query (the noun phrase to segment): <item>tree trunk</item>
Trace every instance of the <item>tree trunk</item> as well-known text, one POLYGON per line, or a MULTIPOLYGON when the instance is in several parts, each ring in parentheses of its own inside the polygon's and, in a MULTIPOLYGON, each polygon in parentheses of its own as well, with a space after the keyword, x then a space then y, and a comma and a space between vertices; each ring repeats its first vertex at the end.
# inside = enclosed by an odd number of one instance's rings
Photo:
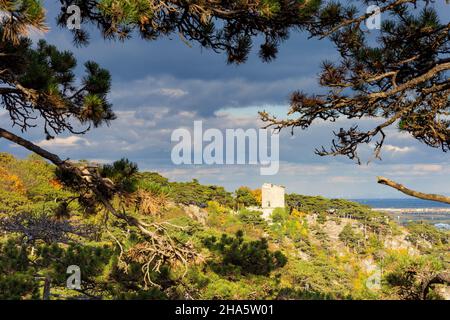
POLYGON ((428 194, 416 191, 409 189, 401 184, 398 183, 384 177, 378 177, 378 182, 379 184, 383 184, 398 190, 399 191, 410 196, 426 200, 450 204, 450 197, 434 194, 428 194))
POLYGON ((4 129, 0 128, 0 137, 8 140, 22 146, 31 151, 43 157, 50 161, 54 164, 58 166, 62 165, 63 161, 56 155, 45 150, 29 141, 22 138, 4 129))
POLYGON ((447 273, 443 273, 436 275, 427 281, 422 282, 422 292, 421 296, 422 300, 426 300, 430 289, 431 285, 436 284, 450 284, 450 272, 445 272, 447 273))
POLYGON ((43 300, 50 300, 51 281, 52 280, 48 277, 45 277, 44 281, 43 296, 43 300))

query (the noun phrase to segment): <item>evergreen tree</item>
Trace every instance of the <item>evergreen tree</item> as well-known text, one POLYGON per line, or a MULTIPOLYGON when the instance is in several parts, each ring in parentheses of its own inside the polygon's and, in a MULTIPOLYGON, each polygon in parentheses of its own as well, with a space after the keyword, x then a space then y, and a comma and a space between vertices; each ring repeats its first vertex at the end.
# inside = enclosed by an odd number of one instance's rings
MULTIPOLYGON (((12 126, 18 126, 23 132, 39 124, 48 140, 64 132, 81 134, 101 125, 110 123, 115 117, 107 97, 111 81, 109 72, 93 62, 85 63, 86 75, 78 82, 73 73, 77 62, 71 52, 60 50, 40 40, 35 48, 27 37, 29 28, 46 31, 44 8, 40 0, 1 0, 0 5, 2 16, 0 23, 0 89, 1 105, 9 114, 12 126)), ((100 0, 96 1, 61 1, 61 13, 57 21, 65 27, 70 15, 67 10, 72 4, 81 8, 82 22, 95 24, 106 38, 125 39, 136 29, 144 39, 153 40, 176 33, 186 40, 214 50, 227 52, 229 62, 244 62, 252 46, 252 38, 263 35, 264 42, 259 55, 266 61, 275 57, 278 44, 287 37, 290 29, 298 28, 317 5, 318 1, 288 1, 266 0, 244 1, 134 1, 100 0)), ((143 247, 154 252, 150 262, 156 265, 155 270, 170 256, 172 262, 180 261, 185 264, 194 254, 189 246, 174 242, 168 237, 164 226, 157 223, 148 223, 127 213, 112 204, 118 199, 120 207, 135 189, 137 166, 126 160, 121 160, 110 166, 96 166, 86 163, 74 164, 1 127, 0 136, 41 156, 56 165, 59 182, 76 194, 75 198, 88 214, 104 208, 116 219, 139 231, 144 237, 143 247)), ((218 195, 213 199, 225 204, 231 197, 221 188, 209 187, 206 193, 218 195)), ((87 44, 88 34, 82 30, 74 29, 76 44, 87 44)), ((59 217, 68 216, 68 204, 64 199, 59 208, 59 217)))
POLYGON ((247 187, 242 186, 235 191, 235 197, 238 208, 245 207, 253 206, 257 206, 258 205, 258 201, 257 200, 252 192, 252 190, 247 187))
MULTIPOLYGON (((245 62, 252 47, 254 37, 259 37, 263 39, 259 52, 260 58, 267 62, 276 57, 278 45, 288 38, 291 29, 297 29, 303 25, 320 4, 321 0, 297 0, 293 1, 277 0, 218 1, 212 0, 195 0, 191 1, 175 0, 141 0, 135 1, 113 0, 63 0, 59 20, 60 25, 66 27, 66 22, 70 15, 66 10, 72 5, 79 6, 84 25, 90 22, 100 29, 105 38, 109 38, 125 40, 136 30, 144 40, 155 40, 163 36, 178 34, 183 41, 199 43, 202 47, 211 49, 217 52, 226 52, 229 63, 240 63, 245 62)), ((89 35, 83 30, 73 30, 76 43, 83 44, 88 42, 89 35)))
MULTIPOLYGON (((306 129, 319 120, 334 121, 340 118, 355 119, 378 117, 384 121, 369 130, 363 130, 357 124, 347 129, 343 128, 336 132, 330 149, 323 148, 315 150, 318 155, 344 155, 361 163, 357 148, 363 144, 374 146, 374 157, 379 158, 387 135, 386 128, 395 127, 431 147, 440 149, 445 152, 450 150, 450 122, 448 118, 450 85, 448 75, 450 67, 450 39, 449 35, 450 25, 447 21, 441 22, 431 0, 365 0, 355 5, 347 5, 340 2, 326 2, 308 23, 307 29, 313 37, 328 38, 335 44, 341 59, 338 63, 324 61, 319 79, 319 84, 328 90, 326 94, 313 95, 300 91, 292 94, 289 115, 299 115, 288 119, 278 119, 264 111, 260 112, 262 120, 268 123, 266 127, 306 129), (370 13, 365 12, 369 5, 377 5, 382 16, 381 30, 366 30, 365 21, 372 18, 370 13)), ((412 196, 435 201, 450 203, 449 197, 417 192, 383 177, 379 177, 379 183, 387 185, 412 196)))
POLYGON ((271 252, 268 248, 268 244, 267 239, 263 238, 256 241, 245 241, 243 231, 238 231, 234 237, 230 237, 225 234, 223 234, 219 241, 217 238, 213 237, 205 239, 204 244, 211 250, 215 250, 222 254, 222 262, 214 267, 219 272, 231 272, 230 267, 238 267, 242 273, 248 273, 260 275, 267 275, 272 271, 287 264, 287 257, 280 251, 271 252))

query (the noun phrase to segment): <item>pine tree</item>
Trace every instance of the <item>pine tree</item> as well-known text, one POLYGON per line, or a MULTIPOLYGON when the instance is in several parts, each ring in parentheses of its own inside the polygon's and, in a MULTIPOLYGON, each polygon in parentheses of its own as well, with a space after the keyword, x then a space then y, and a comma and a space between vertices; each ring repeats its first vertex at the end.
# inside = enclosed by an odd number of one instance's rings
MULTIPOLYGON (((450 151, 450 140, 449 101, 450 85, 448 75, 450 67, 450 50, 449 23, 440 21, 431 1, 399 0, 364 0, 358 6, 332 2, 326 3, 313 17, 308 23, 307 29, 313 37, 328 38, 334 43, 340 56, 339 64, 324 60, 319 80, 320 85, 328 90, 327 94, 313 95, 300 91, 292 94, 289 115, 294 115, 289 119, 279 119, 263 111, 259 113, 266 126, 280 130, 284 128, 295 128, 306 129, 319 120, 335 122, 339 118, 356 119, 376 117, 384 121, 370 130, 363 130, 357 124, 347 129, 343 128, 336 132, 330 148, 317 149, 316 153, 321 156, 334 155, 343 155, 362 163, 357 150, 360 145, 374 146, 373 154, 375 158, 380 158, 383 145, 387 135, 386 128, 395 127, 431 147, 440 149, 445 152, 450 151), (368 5, 377 5, 382 16, 380 30, 367 30, 365 23, 372 13, 365 13, 368 5)), ((435 201, 450 203, 449 197, 417 192, 383 177, 379 177, 378 183, 387 185, 412 196, 435 201)))
MULTIPOLYGON (((0 89, 1 105, 9 114, 12 125, 20 128, 23 132, 39 124, 48 141, 63 133, 81 134, 104 124, 108 125, 115 117, 107 97, 111 81, 109 72, 91 61, 85 63, 85 76, 77 82, 74 72, 77 62, 71 52, 61 51, 42 40, 35 47, 27 36, 30 28, 44 33, 47 29, 45 22, 45 11, 40 0, 0 0, 0 9, 2 16, 0 23, 0 89)), ((77 5, 80 9, 83 24, 93 23, 100 29, 105 37, 124 40, 136 29, 144 39, 153 40, 172 34, 179 34, 184 41, 194 42, 218 52, 226 52, 229 62, 237 63, 245 61, 251 48, 253 38, 263 36, 264 41, 260 50, 261 59, 267 61, 275 57, 279 43, 287 38, 289 30, 298 28, 317 5, 318 1, 288 1, 266 0, 244 1, 139 1, 100 0, 96 1, 61 1, 61 13, 57 21, 65 27, 69 17, 67 9, 72 5, 77 5)), ((76 195, 62 200, 56 211, 58 220, 70 217, 68 203, 76 200, 88 215, 104 209, 118 222, 125 223, 141 236, 141 241, 136 247, 138 252, 151 252, 138 261, 148 266, 146 277, 152 272, 160 272, 162 264, 171 264, 179 262, 185 265, 197 255, 190 245, 173 241, 167 232, 167 226, 159 223, 149 223, 131 215, 123 210, 123 205, 136 187, 137 166, 125 159, 108 166, 101 166, 84 163, 76 164, 66 160, 7 130, 0 128, 0 137, 24 147, 56 165, 58 183, 76 195)), ((193 188, 208 195, 214 194, 213 200, 225 203, 232 202, 230 194, 219 188, 193 188)), ((86 44, 89 36, 82 30, 74 29, 75 44, 86 44)), ((18 221, 3 221, 8 228, 22 228, 25 221, 34 221, 34 217, 18 221)), ((56 238, 52 235, 52 241, 59 242, 65 235, 59 233, 56 238)), ((123 255, 120 239, 114 238, 117 242, 123 255)), ((51 222, 61 227, 65 228, 64 223, 51 222)), ((50 239, 47 234, 39 235, 45 239, 50 239)), ((122 266, 128 262, 119 259, 122 266)), ((109 219, 105 219, 105 228, 109 219)))
MULTIPOLYGON (((265 61, 269 61, 275 58, 277 53, 279 44, 288 38, 290 30, 300 28, 317 9, 321 2, 320 0, 297 0, 293 1, 277 0, 256 0, 234 1, 198 0, 189 1, 175 0, 160 1, 152 0, 124 1, 120 0, 63 0, 59 20, 59 24, 64 27, 70 14, 66 10, 72 5, 79 6, 83 22, 95 24, 101 31, 105 38, 125 40, 136 30, 144 40, 155 40, 161 37, 177 33, 184 42, 194 42, 217 52, 226 52, 229 63, 240 63, 245 62, 252 47, 254 38, 261 37, 264 41, 259 48, 259 55, 265 61)), ((88 42, 89 36, 85 29, 73 30, 76 44, 84 44, 88 42)))

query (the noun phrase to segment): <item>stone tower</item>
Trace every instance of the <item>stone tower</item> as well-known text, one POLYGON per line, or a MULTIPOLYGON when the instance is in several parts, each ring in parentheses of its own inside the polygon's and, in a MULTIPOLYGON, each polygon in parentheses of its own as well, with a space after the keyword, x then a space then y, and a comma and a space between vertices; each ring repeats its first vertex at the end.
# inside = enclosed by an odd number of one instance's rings
POLYGON ((262 196, 262 202, 263 216, 265 219, 269 218, 275 208, 285 208, 285 188, 286 187, 272 184, 264 183, 261 190, 262 196))

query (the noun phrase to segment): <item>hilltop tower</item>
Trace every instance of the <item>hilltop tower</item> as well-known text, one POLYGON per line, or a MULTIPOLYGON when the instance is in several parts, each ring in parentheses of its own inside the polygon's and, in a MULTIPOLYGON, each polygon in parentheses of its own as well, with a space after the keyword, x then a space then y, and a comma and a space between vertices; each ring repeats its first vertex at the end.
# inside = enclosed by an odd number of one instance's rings
POLYGON ((262 204, 263 218, 268 219, 272 213, 275 208, 285 208, 285 188, 286 187, 267 183, 263 183, 261 190, 262 200, 262 204))

